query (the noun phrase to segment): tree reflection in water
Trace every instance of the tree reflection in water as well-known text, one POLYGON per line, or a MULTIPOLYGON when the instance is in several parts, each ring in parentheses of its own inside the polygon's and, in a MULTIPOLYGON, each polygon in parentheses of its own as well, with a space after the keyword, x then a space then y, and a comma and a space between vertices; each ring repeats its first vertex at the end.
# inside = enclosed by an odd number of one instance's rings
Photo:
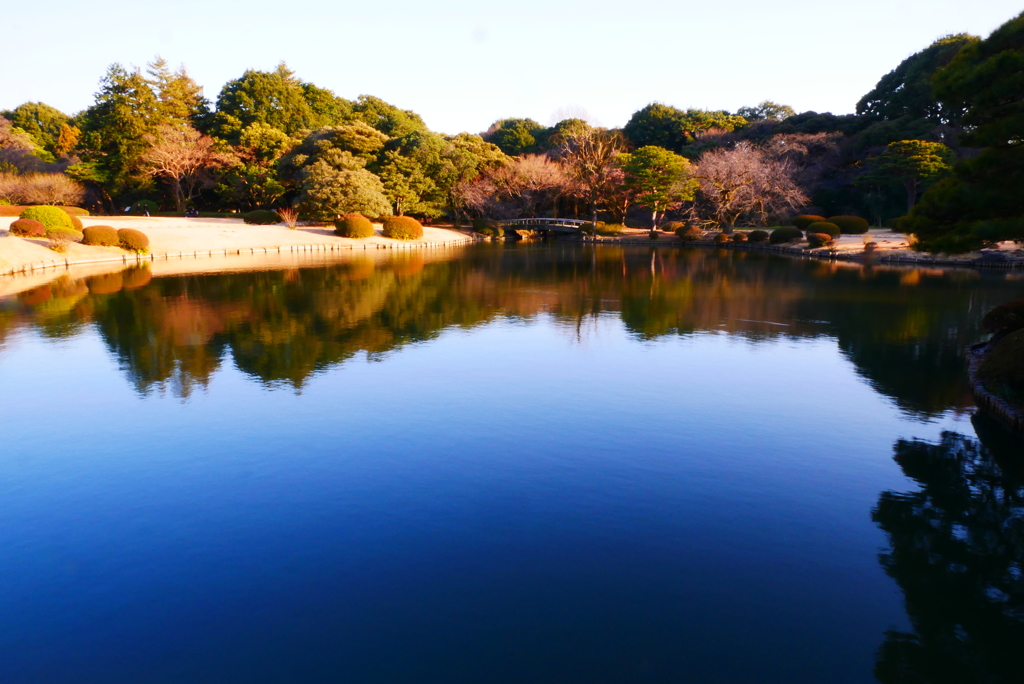
POLYGON ((913 632, 888 631, 877 657, 875 674, 882 683, 918 684, 1015 683, 1024 680, 1024 478, 1022 474, 1024 443, 1002 433, 1000 429, 976 417, 973 422, 985 441, 946 431, 937 444, 914 440, 896 442, 895 459, 906 475, 921 485, 917 492, 883 492, 872 518, 889 536, 889 548, 879 557, 883 567, 902 589, 913 632))
POLYGON ((972 406, 963 366, 963 347, 979 339, 978 320, 988 308, 1024 294, 1024 284, 1003 272, 989 274, 877 268, 794 260, 751 253, 691 249, 593 247, 559 243, 518 247, 487 245, 452 254, 408 255, 278 270, 149 278, 145 269, 78 280, 65 277, 0 302, 0 342, 18 326, 30 326, 48 338, 67 337, 94 325, 140 393, 166 387, 182 397, 207 384, 228 354, 238 368, 259 382, 300 388, 312 376, 362 354, 373 359, 408 344, 431 339, 451 327, 470 327, 506 317, 524 319, 547 314, 574 332, 612 312, 634 338, 641 340, 715 332, 755 342, 830 337, 867 382, 909 414, 926 417, 972 406))

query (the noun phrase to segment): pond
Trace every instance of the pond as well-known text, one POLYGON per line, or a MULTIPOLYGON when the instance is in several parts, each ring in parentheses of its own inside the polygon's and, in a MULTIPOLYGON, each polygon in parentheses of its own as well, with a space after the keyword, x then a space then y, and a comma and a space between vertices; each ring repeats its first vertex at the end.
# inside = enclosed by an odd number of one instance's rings
POLYGON ((1024 628, 1024 477, 1020 443, 973 414, 962 349, 980 338, 979 319, 992 306, 1024 295, 1024 280, 1013 274, 864 267, 704 249, 594 247, 554 242, 303 263, 243 272, 156 276, 144 268, 80 279, 65 276, 0 301, 0 390, 3 396, 0 500, 0 680, 7 682, 827 682, 1012 681, 1024 628))

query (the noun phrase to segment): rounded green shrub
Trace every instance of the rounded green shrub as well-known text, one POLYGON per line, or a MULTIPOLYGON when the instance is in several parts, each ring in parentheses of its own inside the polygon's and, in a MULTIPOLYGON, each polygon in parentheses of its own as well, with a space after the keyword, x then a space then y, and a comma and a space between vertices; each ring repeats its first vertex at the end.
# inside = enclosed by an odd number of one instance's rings
POLYGON ((987 389, 1005 400, 1018 405, 1024 404, 1024 330, 1016 330, 997 342, 988 353, 978 369, 978 378, 987 389))
POLYGON ((67 213, 72 216, 79 217, 86 217, 90 216, 90 212, 83 208, 72 206, 62 206, 59 208, 67 213))
POLYGON ((246 224, 261 225, 273 225, 281 222, 281 218, 276 212, 269 210, 256 210, 243 214, 243 220, 246 224))
POLYGON ((357 213, 350 213, 335 221, 335 234, 341 237, 357 239, 361 239, 373 237, 375 233, 373 226, 369 219, 362 215, 357 213))
POLYGON ((869 227, 869 221, 860 217, 847 215, 832 216, 827 221, 838 226, 842 234, 850 234, 855 235, 868 233, 869 227))
POLYGON ((828 219, 824 217, 816 215, 799 215, 792 219, 791 224, 802 231, 806 231, 811 224, 817 222, 824 222, 828 219))
POLYGON ((755 243, 766 242, 769 238, 769 233, 764 230, 753 230, 747 236, 749 241, 755 243))
POLYGON ((84 228, 82 244, 94 246, 119 246, 120 242, 116 229, 110 226, 102 225, 84 228))
POLYGON ((598 228, 597 230, 598 234, 608 236, 613 236, 621 234, 625 228, 622 224, 598 222, 598 228))
POLYGON ((981 325, 984 331, 995 335, 1005 335, 1024 328, 1024 298, 1005 303, 994 308, 983 317, 981 325))
POLYGON ((804 233, 799 229, 795 227, 781 227, 774 230, 769 236, 769 240, 772 245, 778 245, 801 239, 804 233))
POLYGON ((731 240, 736 243, 745 242, 748 240, 747 234, 743 232, 736 232, 731 236, 731 240))
POLYGON ((143 254, 148 253, 150 242, 148 236, 138 230, 127 228, 117 230, 117 234, 120 246, 125 250, 143 254))
POLYGON ((808 233, 807 238, 809 246, 813 248, 818 248, 823 247, 829 244, 833 241, 833 236, 826 233, 808 233))
POLYGON ((60 208, 53 206, 42 205, 30 207, 21 212, 19 218, 35 220, 43 224, 47 232, 47 238, 52 229, 61 229, 76 230, 71 216, 60 208))
POLYGON ((10 235, 29 238, 41 238, 45 237, 46 231, 45 227, 41 222, 31 219, 18 219, 11 223, 9 230, 10 235))
POLYGON ((833 223, 822 221, 810 224, 806 229, 808 235, 817 233, 818 234, 827 234, 834 238, 840 237, 841 232, 839 226, 833 223))
POLYGON ((419 221, 409 216, 391 216, 383 218, 383 226, 382 235, 391 239, 406 240, 414 240, 422 238, 424 233, 423 228, 419 221))
POLYGON ((720 232, 714 235, 714 243, 725 243, 731 241, 731 237, 728 233, 720 232))
POLYGON ((703 231, 697 226, 688 226, 684 225, 675 229, 675 233, 680 239, 686 242, 692 242, 701 240, 703 237, 703 231))
POLYGON ((83 234, 73 228, 61 226, 46 229, 46 237, 51 243, 50 247, 56 251, 63 252, 68 244, 75 242, 80 242, 83 238, 83 234))

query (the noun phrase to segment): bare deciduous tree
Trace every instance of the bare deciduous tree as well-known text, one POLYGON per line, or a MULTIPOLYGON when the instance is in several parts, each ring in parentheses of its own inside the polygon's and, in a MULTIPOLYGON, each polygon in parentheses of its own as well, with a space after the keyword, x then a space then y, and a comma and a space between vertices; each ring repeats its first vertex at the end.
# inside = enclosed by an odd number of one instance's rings
POLYGON ((795 180, 796 170, 793 163, 785 159, 773 158, 760 149, 748 143, 739 143, 735 147, 710 150, 699 158, 694 175, 700 182, 700 193, 695 210, 713 221, 729 233, 740 220, 755 225, 765 225, 770 217, 791 211, 807 203, 807 197, 795 180))
POLYGON ((590 216, 596 224, 598 210, 602 204, 613 210, 611 199, 621 194, 615 191, 621 189, 622 173, 615 163, 617 156, 626 149, 626 141, 620 132, 600 129, 579 127, 568 132, 562 140, 557 152, 558 156, 565 164, 567 172, 575 182, 575 190, 579 197, 587 203, 590 216))
POLYGON ((161 125, 155 135, 146 136, 149 147, 142 155, 141 162, 146 173, 151 176, 164 179, 171 188, 177 211, 183 212, 187 202, 195 197, 200 189, 213 186, 212 171, 231 162, 233 157, 217 150, 213 139, 188 126, 161 125))
POLYGON ((86 192, 81 184, 62 174, 32 174, 22 175, 6 173, 0 173, 0 198, 17 205, 43 204, 48 205, 79 205, 84 198, 86 192))
POLYGON ((839 144, 843 138, 842 134, 833 132, 812 134, 806 133, 781 134, 773 136, 763 144, 763 149, 769 157, 790 163, 794 173, 794 179, 803 188, 806 193, 810 194, 823 178, 838 168, 842 163, 842 155, 839 144))
POLYGON ((552 210, 558 197, 569 192, 572 181, 562 164, 543 155, 524 155, 489 171, 463 189, 463 196, 467 205, 479 213, 498 218, 511 218, 540 216, 552 210))

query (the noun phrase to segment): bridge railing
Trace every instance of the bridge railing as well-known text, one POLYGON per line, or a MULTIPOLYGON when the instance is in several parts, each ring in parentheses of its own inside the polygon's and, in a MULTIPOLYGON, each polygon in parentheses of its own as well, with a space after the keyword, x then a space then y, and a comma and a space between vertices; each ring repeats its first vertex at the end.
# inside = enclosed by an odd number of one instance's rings
POLYGON ((575 219, 549 218, 530 218, 526 219, 513 219, 500 221, 496 222, 503 227, 528 226, 553 226, 577 228, 591 223, 590 221, 575 219))

